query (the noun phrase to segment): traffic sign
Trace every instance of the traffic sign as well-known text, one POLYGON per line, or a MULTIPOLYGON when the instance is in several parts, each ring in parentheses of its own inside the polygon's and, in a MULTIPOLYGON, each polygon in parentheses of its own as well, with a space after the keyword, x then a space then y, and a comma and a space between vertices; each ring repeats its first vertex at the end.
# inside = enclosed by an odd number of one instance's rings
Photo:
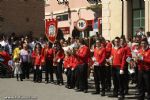
POLYGON ((88 25, 86 20, 84 19, 79 19, 76 23, 76 27, 79 31, 83 31, 87 28, 87 24, 88 25))

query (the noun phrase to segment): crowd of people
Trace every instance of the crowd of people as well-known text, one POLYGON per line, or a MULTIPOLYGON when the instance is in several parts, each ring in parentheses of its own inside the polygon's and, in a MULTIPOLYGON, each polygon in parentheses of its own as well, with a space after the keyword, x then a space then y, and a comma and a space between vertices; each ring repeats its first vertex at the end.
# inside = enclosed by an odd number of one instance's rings
POLYGON ((64 85, 63 74, 64 73, 66 74, 67 80, 65 87, 69 89, 74 89, 78 92, 82 92, 87 93, 88 91, 88 77, 92 74, 94 78, 95 88, 95 92, 91 94, 101 94, 101 96, 105 96, 105 93, 110 91, 113 87, 113 91, 111 97, 118 97, 119 100, 124 100, 125 95, 128 94, 129 88, 129 83, 136 84, 139 93, 137 99, 144 100, 146 93, 147 100, 150 100, 150 34, 148 31, 147 36, 142 35, 142 36, 138 35, 128 42, 124 37, 117 37, 112 41, 106 40, 101 36, 97 37, 97 36, 90 38, 68 38, 68 40, 63 39, 57 40, 53 44, 44 39, 34 40, 29 37, 31 36, 26 36, 17 38, 13 35, 6 39, 5 35, 0 37, 0 44, 2 48, 10 54, 12 59, 11 64, 14 74, 18 81, 22 81, 27 78, 27 79, 31 78, 29 74, 33 73, 33 82, 37 83, 41 83, 43 81, 42 78, 45 78, 45 84, 52 83, 58 85, 64 85), (56 82, 54 79, 54 73, 56 76, 56 82), (43 77, 43 72, 45 73, 45 77, 43 77))

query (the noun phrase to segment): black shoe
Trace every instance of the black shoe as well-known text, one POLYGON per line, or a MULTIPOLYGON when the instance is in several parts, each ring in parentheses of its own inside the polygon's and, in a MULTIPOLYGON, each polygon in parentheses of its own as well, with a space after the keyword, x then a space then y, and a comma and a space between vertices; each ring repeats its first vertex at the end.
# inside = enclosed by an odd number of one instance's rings
POLYGON ((84 89, 84 93, 88 93, 88 92, 87 88, 85 91, 84 89))
POLYGON ((105 92, 102 92, 101 96, 105 96, 105 92))
POLYGON ((111 88, 107 88, 106 91, 109 92, 111 91, 111 88))
POLYGON ((55 81, 50 81, 51 84, 55 83, 53 82, 55 81))
POLYGON ((120 96, 119 95, 118 100, 124 100, 124 96, 120 96))
POLYGON ((22 79, 21 81, 23 81, 22 79))
POLYGON ((96 92, 91 93, 93 94, 100 94, 100 92, 96 91, 96 92))
POLYGON ((81 89, 77 89, 76 92, 80 92, 85 91, 81 89))
POLYGON ((116 97, 117 99, 118 95, 117 94, 113 94, 108 97, 114 97, 115 98, 116 97))
POLYGON ((68 88, 70 86, 67 85, 64 87, 68 88))
POLYGON ((125 95, 128 95, 129 94, 128 91, 125 91, 125 95))
POLYGON ((68 86, 68 89, 72 89, 72 87, 70 86, 68 86))
POLYGON ((48 84, 48 81, 45 81, 45 84, 48 84))

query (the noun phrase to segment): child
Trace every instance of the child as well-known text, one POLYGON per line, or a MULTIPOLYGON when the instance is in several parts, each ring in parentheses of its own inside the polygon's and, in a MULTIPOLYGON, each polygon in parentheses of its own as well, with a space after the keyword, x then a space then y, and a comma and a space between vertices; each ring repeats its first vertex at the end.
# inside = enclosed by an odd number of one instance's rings
POLYGON ((22 79, 22 72, 21 67, 21 63, 19 58, 16 58, 14 64, 14 75, 16 75, 17 81, 19 81, 19 77, 20 77, 20 81, 24 81, 22 79))
POLYGON ((64 65, 63 63, 64 69, 65 74, 66 72, 67 79, 67 83, 66 88, 69 88, 70 90, 71 86, 71 72, 70 59, 70 53, 68 52, 67 51, 64 59, 64 65))

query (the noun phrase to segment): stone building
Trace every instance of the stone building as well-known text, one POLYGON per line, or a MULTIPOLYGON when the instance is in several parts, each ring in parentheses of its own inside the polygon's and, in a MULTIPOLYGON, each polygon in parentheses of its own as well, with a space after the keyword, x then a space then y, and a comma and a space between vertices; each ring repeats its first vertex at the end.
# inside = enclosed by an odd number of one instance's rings
MULTIPOLYGON (((103 14, 101 16, 102 20, 102 26, 100 30, 102 31, 102 35, 107 39, 111 40, 115 38, 116 36, 120 36, 124 35, 127 39, 128 38, 135 36, 137 28, 143 28, 146 35, 146 32, 150 31, 150 0, 99 0, 101 5, 102 5, 101 11, 103 12, 99 12, 103 14)), ((72 12, 71 14, 71 18, 69 20, 68 18, 65 20, 59 21, 58 25, 60 28, 63 27, 69 27, 70 34, 70 36, 74 26, 74 22, 76 22, 79 18, 79 17, 83 18, 87 20, 93 20, 94 18, 94 12, 91 11, 86 9, 85 8, 93 4, 89 3, 89 1, 95 1, 93 0, 66 0, 69 2, 69 6, 72 12)), ((53 15, 54 18, 58 17, 62 17, 63 15, 68 14, 67 9, 69 8, 65 5, 59 4, 58 3, 59 0, 46 0, 47 1, 47 5, 45 8, 45 18, 48 19, 52 17, 51 15, 53 15)), ((62 0, 60 0, 60 1, 64 1, 62 0)))
POLYGON ((44 1, 40 0, 0 0, 0 33, 11 34, 12 32, 16 32, 14 33, 21 35, 27 34, 31 32, 33 33, 33 36, 39 36, 44 34, 44 24, 45 26, 44 19, 44 14, 45 10, 44 8, 45 6, 44 1))

